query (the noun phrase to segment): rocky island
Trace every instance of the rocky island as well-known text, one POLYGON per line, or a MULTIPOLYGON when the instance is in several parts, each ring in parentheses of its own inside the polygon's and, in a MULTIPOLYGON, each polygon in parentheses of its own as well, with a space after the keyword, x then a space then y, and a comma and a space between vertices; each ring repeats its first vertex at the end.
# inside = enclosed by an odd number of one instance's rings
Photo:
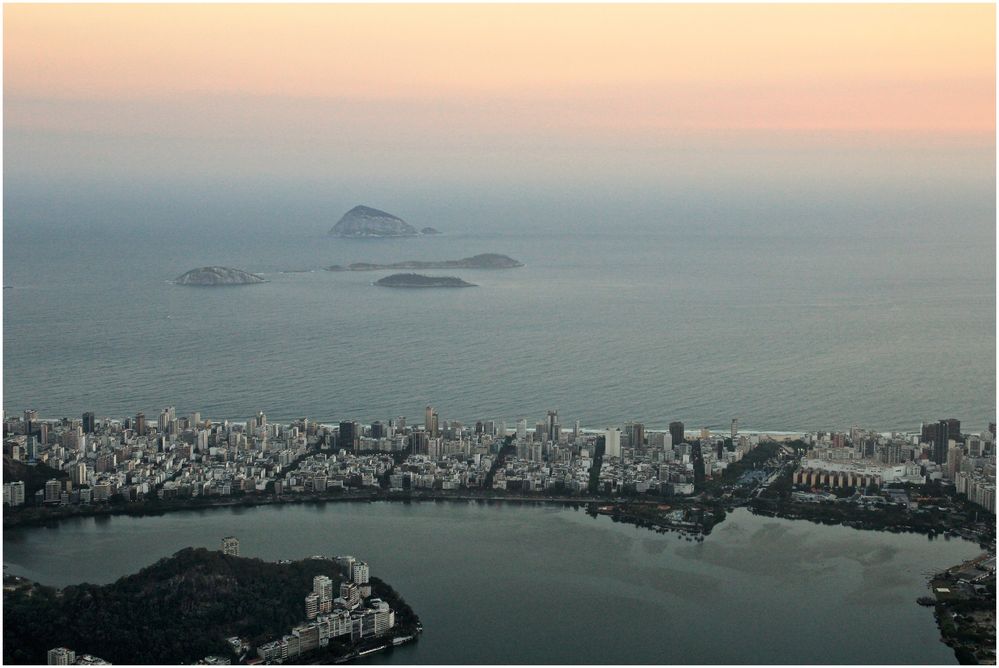
POLYGON ((330 235, 345 238, 365 238, 406 237, 417 236, 421 233, 410 224, 398 217, 380 210, 360 205, 345 213, 329 232, 330 235))
POLYGON ((407 274, 394 274, 380 279, 373 284, 380 286, 396 288, 453 288, 474 287, 476 286, 457 277, 438 277, 409 273, 407 274))
POLYGON ((486 253, 456 260, 434 261, 406 261, 388 264, 362 263, 353 263, 345 267, 340 265, 334 265, 326 267, 326 271, 361 271, 411 269, 501 269, 521 267, 525 265, 508 256, 494 253, 486 253))
POLYGON ((236 269, 217 266, 210 266, 193 269, 185 273, 174 280, 174 284, 189 286, 224 286, 253 284, 267 282, 261 276, 236 269))
POLYGON ((420 230, 420 234, 427 235, 436 235, 441 233, 433 227, 425 227, 420 230))

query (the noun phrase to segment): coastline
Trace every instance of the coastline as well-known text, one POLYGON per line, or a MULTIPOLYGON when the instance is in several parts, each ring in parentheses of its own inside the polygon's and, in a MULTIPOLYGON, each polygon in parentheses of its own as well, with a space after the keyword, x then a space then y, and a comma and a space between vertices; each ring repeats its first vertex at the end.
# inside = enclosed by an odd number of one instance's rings
POLYGON ((932 592, 932 598, 918 600, 919 605, 932 605, 935 621, 940 634, 940 641, 952 649, 958 662, 963 665, 996 665, 995 604, 995 552, 985 551, 978 556, 928 577, 926 585, 932 592), (991 598, 985 593, 980 594, 976 586, 982 586, 986 592, 989 588, 984 585, 972 585, 976 580, 988 582, 991 578, 991 598), (980 565, 990 560, 992 564, 992 571, 980 565), (970 582, 961 575, 972 577, 970 582))
MULTIPOLYGON (((550 497, 540 496, 489 494, 476 495, 465 492, 453 495, 440 493, 422 494, 398 494, 379 492, 365 492, 356 494, 331 494, 304 496, 249 496, 237 499, 212 498, 204 502, 193 501, 148 503, 136 502, 118 506, 63 506, 58 509, 40 509, 47 512, 26 516, 25 511, 11 512, 8 508, 4 508, 3 525, 4 530, 39 526, 54 526, 62 521, 76 518, 124 516, 138 517, 155 516, 184 511, 223 508, 244 508, 275 505, 301 505, 334 503, 411 502, 464 502, 477 501, 487 503, 499 502, 585 506, 596 503, 614 503, 613 498, 550 497)), ((639 503, 656 504, 662 502, 649 500, 639 503)))
MULTIPOLYGON (((727 502, 709 501, 697 496, 690 497, 638 499, 609 496, 553 496, 488 492, 478 494, 465 491, 455 493, 435 492, 402 493, 379 491, 370 491, 305 495, 251 495, 238 498, 213 497, 202 500, 135 502, 119 505, 89 506, 64 506, 13 511, 5 507, 3 519, 4 531, 35 527, 56 527, 61 522, 77 518, 95 518, 108 519, 115 516, 146 517, 178 512, 280 505, 325 505, 329 503, 418 503, 431 502, 551 505, 581 507, 594 514, 605 514, 621 522, 632 523, 650 530, 673 530, 694 535, 708 535, 713 527, 724 522, 726 514, 742 506, 754 514, 796 521, 845 526, 860 530, 914 533, 935 536, 953 537, 981 544, 981 536, 964 533, 948 534, 945 528, 907 523, 886 524, 880 521, 880 514, 862 510, 852 511, 846 516, 833 519, 821 515, 794 513, 779 504, 752 502, 727 502), (654 512, 665 505, 676 509, 711 508, 721 513, 718 520, 676 524, 633 513, 636 508, 654 512)), ((792 504, 791 508, 803 508, 805 504, 792 504)))
MULTIPOLYGON (((798 429, 767 429, 740 425, 737 434, 741 436, 758 436, 761 440, 765 438, 779 442, 801 438, 815 433, 842 430, 842 427, 826 426, 798 429)), ((869 433, 887 436, 893 434, 916 435, 920 434, 919 426, 908 425, 893 428, 875 427, 866 429, 869 433)), ((711 435, 730 436, 730 425, 704 425, 711 435)), ((227 422, 233 425, 243 425, 247 423, 245 416, 223 417, 213 418, 213 422, 227 422)), ((267 414, 269 421, 287 423, 301 418, 297 415, 267 414)), ((333 429, 337 428, 339 423, 337 419, 309 419, 318 426, 333 429)), ((606 431, 606 427, 581 426, 579 428, 580 433, 595 435, 602 434, 606 431)), ((649 423, 644 425, 646 434, 661 433, 669 433, 668 426, 656 427, 649 423)), ((515 424, 518 418, 494 418, 497 423, 515 424)), ((38 422, 53 424, 60 420, 49 418, 39 418, 38 422)), ((120 424, 122 419, 107 417, 102 417, 103 421, 120 424)), ((699 430, 687 429, 684 434, 694 437, 699 434, 699 430)), ((5 408, 6 413, 17 415, 19 408, 5 408)), ((356 420, 361 427, 370 428, 372 423, 356 420)), ((154 413, 153 409, 146 409, 150 415, 154 413)), ((613 423, 614 418, 608 420, 613 423)))

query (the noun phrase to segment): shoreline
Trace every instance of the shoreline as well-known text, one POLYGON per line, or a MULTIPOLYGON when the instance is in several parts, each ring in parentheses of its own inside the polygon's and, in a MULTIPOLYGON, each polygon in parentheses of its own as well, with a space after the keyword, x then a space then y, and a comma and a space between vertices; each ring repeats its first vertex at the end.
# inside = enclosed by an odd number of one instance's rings
POLYGON ((940 641, 952 649, 960 665, 996 665, 995 625, 995 599, 979 593, 973 588, 971 596, 954 594, 963 582, 967 593, 968 583, 957 576, 981 570, 978 580, 987 579, 991 573, 993 592, 995 587, 995 553, 985 550, 978 556, 948 568, 927 578, 926 587, 930 589, 932 597, 917 599, 918 604, 932 606, 940 641), (983 625, 979 625, 971 610, 991 611, 991 618, 983 625), (980 564, 991 559, 993 566, 992 571, 980 564), (951 612, 952 606, 964 613, 951 612))
MULTIPOLYGON (((618 499, 607 497, 566 497, 484 495, 472 495, 465 493, 453 495, 437 494, 421 495, 376 493, 300 496, 294 496, 230 499, 213 499, 205 503, 186 501, 181 504, 152 504, 131 501, 131 505, 96 507, 90 512, 59 512, 34 516, 20 517, 24 511, 14 512, 4 508, 3 530, 43 526, 52 526, 73 518, 108 518, 122 515, 136 517, 155 516, 184 511, 207 510, 222 508, 245 508, 276 505, 301 505, 334 503, 413 502, 463 502, 478 501, 486 503, 505 502, 520 504, 547 504, 585 506, 596 503, 615 503, 618 499)), ((665 503, 660 500, 643 500, 634 503, 653 504, 665 503)), ((75 510, 84 506, 64 506, 75 510)))
MULTIPOLYGON (((849 430, 841 426, 829 426, 795 429, 781 428, 773 429, 753 428, 740 425, 736 434, 740 436, 772 437, 776 441, 792 440, 813 434, 849 430)), ((921 434, 920 427, 910 425, 891 428, 877 427, 863 428, 866 432, 886 436, 897 434, 912 436, 921 434)), ((714 436, 730 437, 730 425, 721 424, 715 425, 703 425, 714 436)), ((227 422, 234 425, 245 425, 247 421, 245 417, 218 417, 212 419, 213 423, 227 422)), ((341 420, 351 418, 342 418, 309 420, 321 427, 336 428, 341 420)), ((274 415, 268 414, 268 421, 286 423, 301 419, 300 415, 290 416, 274 415)), ((608 427, 580 426, 579 431, 585 434, 603 434, 608 427)), ((669 433, 668 426, 656 427, 644 422, 646 433, 669 433)), ((519 418, 494 418, 493 422, 515 425, 519 418)), ((701 427, 696 429, 686 428, 684 434, 699 437, 701 427)), ((123 419, 104 416, 99 420, 114 423, 121 423, 123 419)), ((615 425, 620 426, 621 420, 617 418, 611 418, 606 422, 611 428, 615 425)), ((59 419, 47 418, 38 418, 39 423, 58 423, 59 419)), ((3 408, 7 415, 17 415, 20 410, 15 408, 3 408)), ((371 423, 355 419, 361 427, 370 427, 371 423)), ((154 415, 159 409, 143 409, 147 414, 154 415)), ((474 424, 476 419, 463 421, 474 424)), ((507 432, 516 431, 508 426, 507 432)))
MULTIPOLYGON (((570 506, 598 514, 617 515, 618 521, 637 524, 655 532, 656 527, 707 536, 715 526, 724 523, 727 514, 738 508, 744 508, 754 514, 789 520, 848 527, 858 530, 885 531, 891 533, 914 533, 942 537, 946 531, 914 525, 885 525, 878 522, 878 514, 871 515, 868 511, 853 513, 839 521, 825 521, 823 517, 805 514, 791 514, 777 505, 747 502, 711 503, 697 496, 689 497, 644 499, 606 496, 574 497, 570 496, 508 495, 494 493, 471 494, 466 491, 453 494, 437 492, 426 494, 395 493, 371 492, 301 496, 252 496, 235 499, 212 498, 204 502, 186 500, 182 502, 134 502, 119 506, 60 506, 70 512, 63 512, 50 508, 41 508, 39 514, 22 511, 13 512, 5 506, 3 521, 4 531, 42 527, 53 528, 67 520, 92 518, 106 520, 118 516, 140 517, 159 516, 176 512, 292 505, 325 505, 329 503, 409 503, 476 502, 485 504, 504 503, 516 504, 570 506), (627 514, 628 509, 635 507, 655 507, 667 505, 677 508, 713 505, 724 511, 720 520, 709 525, 672 526, 627 514), (616 508, 617 512, 605 512, 607 507, 616 508)), ((961 534, 952 537, 981 545, 980 537, 961 534)))

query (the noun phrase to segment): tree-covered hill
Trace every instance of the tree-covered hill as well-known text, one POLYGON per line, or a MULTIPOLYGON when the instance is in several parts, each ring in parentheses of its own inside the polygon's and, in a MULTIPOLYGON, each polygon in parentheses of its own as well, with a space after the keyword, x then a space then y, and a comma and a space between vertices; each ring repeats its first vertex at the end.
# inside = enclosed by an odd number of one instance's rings
POLYGON ((249 639, 255 644, 286 633, 305 618, 304 598, 311 590, 314 575, 328 575, 338 588, 341 577, 335 561, 311 559, 282 564, 231 556, 201 548, 187 548, 136 573, 104 586, 84 584, 58 590, 40 585, 4 592, 3 663, 45 664, 47 650, 60 645, 98 656, 114 663, 190 663, 211 654, 225 654, 230 651, 223 639, 234 635, 249 639))
POLYGON ((40 463, 29 465, 20 461, 16 461, 5 455, 3 459, 3 483, 23 481, 25 485, 25 496, 26 500, 32 499, 36 491, 44 488, 45 482, 53 478, 62 480, 68 478, 68 473, 40 463))

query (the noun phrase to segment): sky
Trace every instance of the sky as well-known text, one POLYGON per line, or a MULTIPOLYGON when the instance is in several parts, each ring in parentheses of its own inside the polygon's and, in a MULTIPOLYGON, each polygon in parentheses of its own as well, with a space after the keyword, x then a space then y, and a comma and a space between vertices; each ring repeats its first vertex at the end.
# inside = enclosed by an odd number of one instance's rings
POLYGON ((719 196, 834 198, 888 192, 899 198, 937 188, 945 196, 993 208, 995 181, 995 5, 898 5, 106 5, 4 5, 4 179, 6 212, 28 211, 38 198, 178 193, 235 197, 265 187, 289 197, 395 203, 450 196, 507 200, 519 193, 546 197, 551 206, 562 196, 650 197, 652 191, 719 196))

